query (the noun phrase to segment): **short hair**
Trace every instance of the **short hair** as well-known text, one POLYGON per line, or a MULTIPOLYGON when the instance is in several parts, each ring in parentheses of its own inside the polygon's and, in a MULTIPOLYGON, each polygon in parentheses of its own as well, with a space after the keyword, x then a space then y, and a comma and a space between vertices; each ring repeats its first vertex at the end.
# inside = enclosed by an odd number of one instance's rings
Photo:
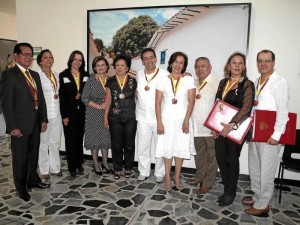
POLYGON ((83 53, 82 52, 78 50, 74 50, 70 55, 67 63, 68 69, 71 70, 71 66, 73 61, 74 61, 75 55, 78 54, 82 56, 82 64, 79 69, 79 71, 84 71, 85 66, 85 62, 83 53))
POLYGON ((27 47, 31 49, 31 50, 33 54, 33 48, 31 44, 24 42, 20 43, 18 43, 14 46, 13 53, 20 54, 22 52, 21 47, 27 47))
POLYGON ((107 67, 106 72, 106 74, 109 70, 109 64, 105 57, 101 56, 96 56, 98 57, 95 57, 92 63, 92 68, 94 73, 96 74, 96 70, 94 69, 96 65, 99 61, 104 61, 107 67))
POLYGON ((242 74, 243 77, 247 77, 246 59, 246 58, 245 54, 244 54, 240 52, 234 52, 234 53, 230 55, 224 67, 224 77, 226 78, 230 78, 231 76, 231 72, 232 71, 228 70, 228 66, 230 63, 233 57, 238 56, 242 57, 242 58, 244 62, 245 68, 242 74))
POLYGON ((168 72, 170 72, 171 74, 172 70, 172 66, 171 66, 176 60, 178 56, 182 56, 184 59, 184 66, 181 72, 182 73, 184 73, 186 70, 188 63, 188 58, 186 54, 182 52, 178 51, 179 52, 174 52, 170 57, 168 62, 168 66, 167 68, 168 72))
POLYGON ((131 67, 131 60, 130 58, 126 56, 121 54, 117 54, 113 61, 113 65, 114 69, 116 69, 116 65, 117 61, 122 60, 124 60, 125 61, 126 65, 128 68, 127 72, 129 72, 129 71, 131 67))
POLYGON ((195 65, 198 61, 202 60, 200 61, 207 61, 208 64, 211 65, 210 60, 206 57, 198 57, 195 61, 195 65))
POLYGON ((261 51, 257 53, 257 60, 258 62, 258 57, 260 53, 271 53, 272 59, 272 61, 275 61, 275 55, 271 50, 265 49, 263 50, 261 50, 261 51))
POLYGON ((144 48, 141 53, 141 58, 143 61, 143 54, 147 52, 152 52, 155 58, 156 58, 156 54, 154 50, 155 49, 149 48, 144 48))
POLYGON ((52 52, 48 49, 45 49, 41 51, 38 55, 36 61, 37 59, 37 64, 40 66, 41 61, 43 56, 43 54, 47 52, 51 54, 53 58, 52 52))

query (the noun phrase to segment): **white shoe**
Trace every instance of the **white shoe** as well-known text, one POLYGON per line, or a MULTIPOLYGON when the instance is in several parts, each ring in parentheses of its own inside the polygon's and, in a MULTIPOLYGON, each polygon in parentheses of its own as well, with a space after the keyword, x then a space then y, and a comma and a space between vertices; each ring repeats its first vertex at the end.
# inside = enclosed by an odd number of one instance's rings
POLYGON ((139 175, 137 179, 139 181, 143 181, 147 179, 147 177, 142 175, 139 175))
POLYGON ((157 184, 158 183, 162 183, 164 181, 164 177, 161 177, 157 176, 156 179, 157 184))

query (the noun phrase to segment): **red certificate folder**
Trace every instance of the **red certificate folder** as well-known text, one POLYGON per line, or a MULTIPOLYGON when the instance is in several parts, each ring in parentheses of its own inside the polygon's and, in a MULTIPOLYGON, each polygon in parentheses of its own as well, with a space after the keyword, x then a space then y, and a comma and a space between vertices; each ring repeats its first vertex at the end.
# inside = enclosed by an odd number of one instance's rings
MULTIPOLYGON (((233 117, 238 111, 238 109, 223 101, 219 99, 217 99, 214 106, 211 111, 203 125, 208 128, 218 133, 220 133, 223 128, 221 124, 222 122, 226 124, 230 122, 233 117)), ((226 137, 231 140, 239 144, 241 144, 245 138, 246 135, 250 128, 251 127, 253 118, 252 117, 248 117, 238 128, 237 130, 234 130, 229 133, 226 137)))
MULTIPOLYGON (((274 131, 274 127, 276 119, 276 112, 274 111, 260 110, 255 110, 254 114, 253 136, 251 141, 256 142, 267 142, 270 137, 273 133, 274 131)), ((279 142, 281 144, 295 145, 296 135, 296 126, 297 114, 295 113, 289 113, 288 116, 289 116, 289 120, 286 125, 285 133, 281 135, 279 142)))

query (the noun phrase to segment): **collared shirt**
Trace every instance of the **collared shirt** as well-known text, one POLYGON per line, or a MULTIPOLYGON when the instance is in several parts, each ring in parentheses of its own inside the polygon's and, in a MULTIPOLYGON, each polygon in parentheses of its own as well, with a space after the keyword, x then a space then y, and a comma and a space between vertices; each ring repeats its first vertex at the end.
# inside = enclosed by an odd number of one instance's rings
POLYGON ((47 113, 48 119, 57 118, 60 114, 59 102, 59 98, 56 98, 55 100, 54 95, 57 94, 58 94, 59 86, 59 81, 58 74, 55 72, 53 72, 57 82, 57 88, 56 93, 54 89, 51 81, 44 72, 40 69, 38 71, 40 78, 45 99, 47 108, 47 113))
MULTIPOLYGON (((264 87, 260 92, 257 99, 259 104, 253 110, 263 110, 276 111, 276 120, 273 133, 271 137, 277 141, 281 138, 281 134, 285 132, 285 127, 288 120, 288 102, 289 98, 288 87, 287 81, 282 77, 278 75, 275 70, 264 87)), ((257 87, 258 77, 255 82, 255 87, 257 87)))
MULTIPOLYGON (((156 89, 160 79, 164 77, 169 75, 169 72, 163 69, 159 68, 159 72, 157 74, 154 79, 149 82, 148 83, 145 77, 145 70, 143 69, 138 71, 137 76, 136 74, 137 86, 137 94, 138 94, 136 106, 136 119, 144 122, 151 123, 156 123, 155 104, 155 99, 156 89), (147 91, 145 90, 145 86, 149 85, 149 90, 147 91)), ((148 80, 152 78, 148 75, 146 75, 148 80)))
MULTIPOLYGON (((221 79, 211 74, 204 80, 207 82, 205 86, 200 91, 200 95, 201 95, 200 99, 196 99, 194 107, 192 116, 194 133, 194 137, 203 137, 210 136, 211 130, 203 126, 203 122, 204 123, 214 104, 216 94, 220 80, 221 79)), ((195 81, 196 88, 198 85, 199 80, 197 78, 195 81)), ((198 94, 198 89, 196 89, 196 94, 198 94)))

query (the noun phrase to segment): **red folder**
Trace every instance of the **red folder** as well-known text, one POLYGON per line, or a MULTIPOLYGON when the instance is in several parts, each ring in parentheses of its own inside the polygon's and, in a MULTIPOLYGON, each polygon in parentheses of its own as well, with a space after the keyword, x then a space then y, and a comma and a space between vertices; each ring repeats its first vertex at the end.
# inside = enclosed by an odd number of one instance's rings
MULTIPOLYGON (((203 125, 208 128, 218 133, 220 133, 223 128, 221 124, 222 122, 226 124, 230 122, 233 117, 234 116, 235 116, 238 111, 238 109, 223 101, 219 99, 217 99, 214 106, 211 111, 203 125)), ((238 128, 237 130, 233 130, 225 137, 239 144, 241 144, 245 138, 246 135, 251 127, 253 118, 252 117, 248 117, 238 128)))
MULTIPOLYGON (((251 141, 256 142, 267 142, 269 138, 270 138, 274 131, 274 127, 276 119, 276 111, 259 110, 254 110, 254 114, 253 136, 251 141)), ((295 113, 288 113, 289 119, 286 125, 285 133, 281 135, 279 142, 281 144, 295 145, 296 135, 296 126, 297 114, 295 113)))

